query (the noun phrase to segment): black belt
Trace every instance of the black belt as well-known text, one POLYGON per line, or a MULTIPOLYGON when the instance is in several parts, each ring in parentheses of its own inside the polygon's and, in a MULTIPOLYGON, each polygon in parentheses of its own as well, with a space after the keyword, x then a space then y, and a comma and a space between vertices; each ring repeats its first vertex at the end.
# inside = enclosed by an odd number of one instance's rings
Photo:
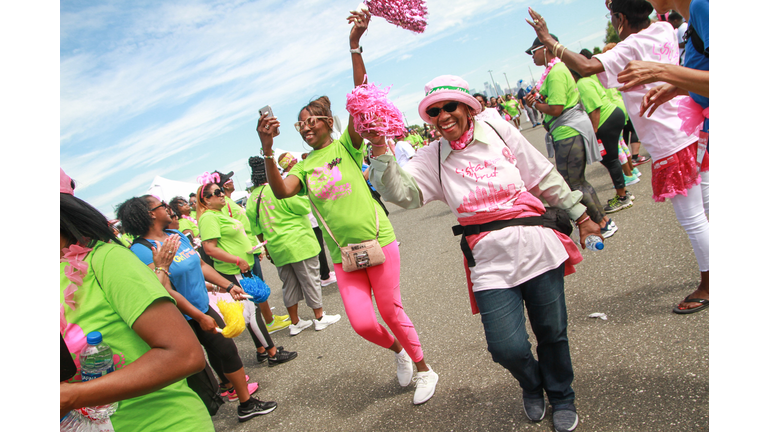
POLYGON ((506 220, 493 221, 488 223, 475 225, 465 225, 467 226, 457 225, 452 227, 454 236, 462 235, 460 245, 463 253, 467 261, 468 267, 474 267, 476 264, 473 255, 466 238, 469 235, 475 235, 484 232, 488 232, 502 229, 511 226, 543 226, 545 219, 541 216, 533 216, 506 220))

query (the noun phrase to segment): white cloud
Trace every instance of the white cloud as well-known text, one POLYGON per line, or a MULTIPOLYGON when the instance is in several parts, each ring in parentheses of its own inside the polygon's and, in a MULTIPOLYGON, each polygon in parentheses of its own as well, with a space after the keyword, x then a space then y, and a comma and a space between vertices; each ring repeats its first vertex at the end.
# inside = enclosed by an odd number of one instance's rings
MULTIPOLYGON (((269 103, 273 106, 304 101, 322 85, 326 88, 349 87, 349 55, 343 48, 350 30, 344 18, 350 6, 328 1, 309 0, 299 3, 272 1, 206 3, 182 1, 149 4, 98 5, 75 11, 63 4, 61 18, 61 114, 60 118, 61 164, 81 180, 82 190, 123 176, 119 187, 92 198, 93 203, 106 202, 133 188, 143 187, 169 164, 178 172, 201 165, 201 158, 188 156, 212 151, 203 145, 258 118, 257 109, 269 103), (145 175, 129 175, 139 171, 145 175)), ((415 35, 375 18, 364 43, 378 48, 366 52, 366 63, 410 60, 414 50, 451 35, 461 34, 468 24, 485 20, 519 6, 522 1, 429 1, 428 27, 422 35, 415 35)), ((391 97, 400 108, 409 111, 410 122, 421 122, 414 109, 423 96, 420 88, 401 89, 391 97)))

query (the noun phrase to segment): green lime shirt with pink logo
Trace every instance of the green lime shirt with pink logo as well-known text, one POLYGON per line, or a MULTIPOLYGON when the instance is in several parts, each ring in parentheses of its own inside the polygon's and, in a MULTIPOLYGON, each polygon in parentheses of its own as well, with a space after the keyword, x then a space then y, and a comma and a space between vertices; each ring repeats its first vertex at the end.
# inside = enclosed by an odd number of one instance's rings
MULTIPOLYGON (((362 149, 354 149, 347 129, 339 139, 334 141, 327 147, 310 152, 307 159, 296 164, 289 174, 298 177, 302 184, 300 195, 311 193, 311 200, 331 230, 339 245, 344 246, 376 238, 376 217, 378 213, 379 225, 378 241, 382 247, 395 241, 395 235, 392 226, 383 209, 373 198, 361 170, 363 155, 362 149)), ((334 263, 341 263, 341 254, 335 242, 328 234, 323 224, 319 223, 334 263)))

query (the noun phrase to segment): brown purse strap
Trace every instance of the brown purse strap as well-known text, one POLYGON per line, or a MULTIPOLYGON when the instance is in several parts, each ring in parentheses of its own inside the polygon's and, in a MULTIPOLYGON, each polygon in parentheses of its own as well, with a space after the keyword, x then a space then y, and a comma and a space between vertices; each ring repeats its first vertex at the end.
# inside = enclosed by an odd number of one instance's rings
MULTIPOLYGON (((304 178, 307 189, 307 196, 317 216, 333 240, 337 245, 337 247, 342 248, 338 242, 333 235, 330 229, 324 220, 324 219, 312 200, 311 196, 312 194, 309 188, 307 179, 305 174, 304 178)), ((378 212, 374 203, 374 209, 376 216, 376 240, 378 240, 379 230, 379 221, 378 212)))

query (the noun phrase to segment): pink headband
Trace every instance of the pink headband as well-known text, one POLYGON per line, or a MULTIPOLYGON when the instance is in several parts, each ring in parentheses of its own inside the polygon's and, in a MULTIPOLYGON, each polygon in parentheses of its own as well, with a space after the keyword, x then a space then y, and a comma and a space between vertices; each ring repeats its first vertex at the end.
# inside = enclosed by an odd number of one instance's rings
POLYGON ((220 182, 220 178, 218 173, 215 173, 211 174, 207 172, 204 172, 203 174, 197 177, 197 180, 199 184, 204 185, 210 183, 218 183, 220 182))
POLYGON ((70 177, 64 172, 62 168, 60 168, 60 193, 65 193, 74 196, 74 189, 72 186, 72 181, 70 177))

